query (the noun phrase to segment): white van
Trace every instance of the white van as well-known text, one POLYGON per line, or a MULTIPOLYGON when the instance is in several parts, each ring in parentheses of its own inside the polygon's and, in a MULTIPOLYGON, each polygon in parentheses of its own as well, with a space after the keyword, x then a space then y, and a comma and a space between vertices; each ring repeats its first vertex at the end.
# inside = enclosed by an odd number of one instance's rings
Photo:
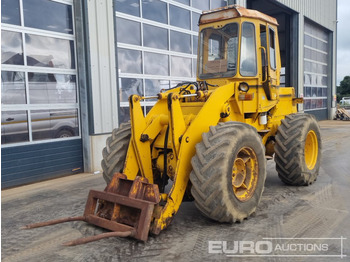
POLYGON ((340 101, 340 105, 343 106, 350 106, 350 97, 343 97, 340 101))

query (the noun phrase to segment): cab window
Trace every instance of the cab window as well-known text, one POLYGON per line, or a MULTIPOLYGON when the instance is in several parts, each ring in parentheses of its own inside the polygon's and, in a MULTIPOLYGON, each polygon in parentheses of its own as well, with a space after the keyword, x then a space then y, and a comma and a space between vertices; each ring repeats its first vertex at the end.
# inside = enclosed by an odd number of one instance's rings
POLYGON ((243 76, 256 76, 257 74, 257 60, 256 47, 255 28, 253 23, 245 22, 242 25, 241 49, 240 62, 240 74, 243 76))
POLYGON ((270 65, 272 69, 276 69, 276 57, 275 40, 275 31, 271 28, 269 28, 269 47, 270 53, 270 65))
POLYGON ((212 28, 214 27, 204 28, 200 33, 200 41, 199 64, 199 78, 204 79, 214 78, 231 77, 236 74, 236 70, 238 47, 238 23, 232 23, 228 24, 221 28, 212 28))

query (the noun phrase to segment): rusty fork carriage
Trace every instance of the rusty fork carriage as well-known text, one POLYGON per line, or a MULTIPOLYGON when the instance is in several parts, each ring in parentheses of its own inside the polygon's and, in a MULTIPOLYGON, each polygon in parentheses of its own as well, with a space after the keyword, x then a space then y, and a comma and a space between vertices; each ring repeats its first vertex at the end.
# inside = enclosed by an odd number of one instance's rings
POLYGON ((90 190, 83 216, 74 217, 70 217, 53 220, 26 225, 23 229, 29 229, 73 221, 83 221, 113 231, 92 236, 86 237, 63 243, 63 245, 72 246, 86 243, 110 237, 131 237, 143 241, 147 241, 150 226, 155 205, 160 202, 160 197, 159 190, 157 185, 148 183, 147 178, 138 176, 133 180, 128 180, 125 174, 117 173, 113 177, 111 181, 103 191, 90 190))

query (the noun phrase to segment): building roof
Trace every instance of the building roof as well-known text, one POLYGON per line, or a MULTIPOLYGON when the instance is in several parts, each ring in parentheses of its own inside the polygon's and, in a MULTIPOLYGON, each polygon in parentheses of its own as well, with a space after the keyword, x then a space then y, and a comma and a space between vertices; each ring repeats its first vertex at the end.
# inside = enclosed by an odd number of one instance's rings
POLYGON ((203 11, 200 17, 199 21, 199 25, 225 20, 238 17, 242 17, 253 18, 261 20, 275 25, 279 25, 276 19, 272 17, 255 10, 247 9, 243 7, 236 5, 231 5, 229 6, 223 7, 207 11, 203 11))

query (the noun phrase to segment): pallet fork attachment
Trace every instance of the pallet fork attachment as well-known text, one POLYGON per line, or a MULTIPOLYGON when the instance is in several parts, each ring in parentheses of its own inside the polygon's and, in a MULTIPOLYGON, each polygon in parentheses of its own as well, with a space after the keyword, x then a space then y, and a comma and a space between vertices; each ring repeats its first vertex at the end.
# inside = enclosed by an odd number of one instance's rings
POLYGON ((90 242, 110 237, 131 237, 143 241, 147 241, 150 226, 153 215, 154 208, 160 201, 160 195, 157 185, 148 183, 147 178, 138 176, 133 180, 128 180, 125 174, 117 173, 113 177, 111 181, 103 191, 90 190, 88 198, 83 216, 64 218, 27 225, 21 229, 29 229, 57 224, 72 221, 83 221, 113 231, 93 236, 77 239, 62 244, 68 246, 73 246, 90 242))

